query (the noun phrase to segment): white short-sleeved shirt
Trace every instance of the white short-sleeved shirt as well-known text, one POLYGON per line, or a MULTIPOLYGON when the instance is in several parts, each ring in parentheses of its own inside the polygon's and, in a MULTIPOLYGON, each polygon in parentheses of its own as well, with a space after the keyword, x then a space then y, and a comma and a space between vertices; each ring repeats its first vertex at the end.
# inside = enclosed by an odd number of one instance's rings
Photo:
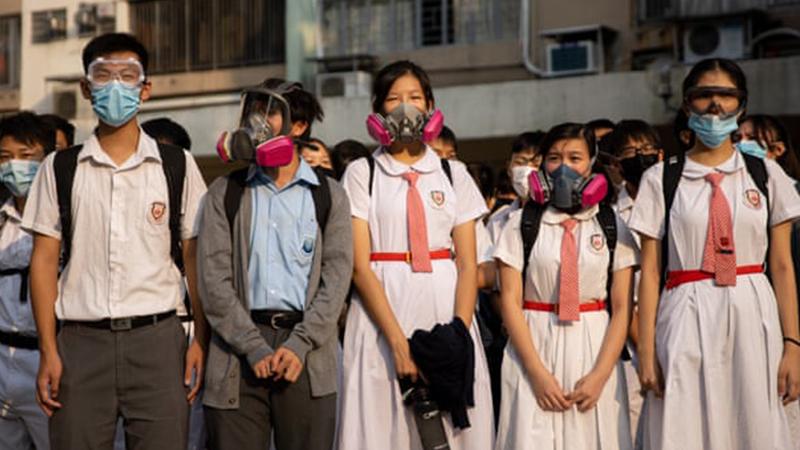
POLYGON ((406 200, 409 183, 400 175, 412 169, 420 174, 416 184, 424 206, 430 250, 452 248, 451 232, 455 226, 480 218, 487 213, 485 201, 463 162, 451 161, 452 184, 442 169, 440 158, 428 147, 424 156, 410 166, 395 160, 381 147, 373 153, 375 164, 372 195, 376 199, 394 199, 390 201, 370 201, 369 182, 369 165, 366 158, 357 160, 349 165, 342 179, 342 184, 349 195, 352 216, 369 221, 373 252, 409 252, 406 210, 406 200))
MULTIPOLYGON (((701 267, 707 232, 712 186, 703 178, 707 173, 718 171, 726 174, 721 185, 732 211, 737 266, 756 265, 764 262, 767 248, 767 203, 747 171, 743 157, 739 152, 734 152, 730 158, 715 168, 702 165, 687 158, 670 213, 670 226, 668 270, 697 270, 701 267)), ((629 226, 638 233, 656 239, 662 239, 664 235, 665 206, 663 197, 662 178, 664 163, 659 163, 646 171, 641 181, 629 226)), ((775 161, 765 159, 768 177, 769 219, 771 226, 800 217, 800 198, 794 186, 794 182, 775 161)))
MULTIPOLYGON (((546 209, 542 216, 539 232, 529 258, 528 271, 524 288, 524 299, 547 303, 558 303, 561 243, 564 233, 561 223, 570 217, 578 220, 579 224, 574 230, 578 247, 579 273, 579 286, 581 303, 607 298, 606 285, 609 254, 602 228, 596 217, 599 210, 599 206, 594 206, 571 216, 550 207, 546 209)), ((520 230, 522 209, 512 213, 496 244, 495 258, 521 272, 523 268, 523 243, 520 230)), ((617 242, 613 264, 613 272, 638 265, 639 256, 631 234, 624 222, 617 217, 617 242)))
POLYGON ((521 203, 519 199, 515 199, 511 204, 503 206, 490 215, 487 221, 486 227, 487 227, 492 242, 496 244, 500 237, 502 230, 505 226, 511 214, 521 208, 521 203))
MULTIPOLYGON (((84 142, 78 158, 72 193, 72 214, 73 232, 70 261, 59 279, 59 295, 56 304, 57 318, 64 320, 93 320, 155 314, 175 309, 182 301, 181 274, 171 259, 170 248, 168 189, 156 141, 140 130, 138 148, 132 156, 118 167, 102 149, 95 135, 84 142)), ((61 228, 52 154, 46 158, 35 178, 27 202, 22 226, 29 231, 61 239, 61 228)), ((196 238, 198 230, 198 212, 206 187, 194 159, 186 152, 186 166, 181 215, 181 239, 196 238)))
POLYGON ((493 261, 494 246, 486 226, 485 226, 481 220, 476 220, 475 223, 476 248, 477 252, 477 264, 480 264, 493 261))

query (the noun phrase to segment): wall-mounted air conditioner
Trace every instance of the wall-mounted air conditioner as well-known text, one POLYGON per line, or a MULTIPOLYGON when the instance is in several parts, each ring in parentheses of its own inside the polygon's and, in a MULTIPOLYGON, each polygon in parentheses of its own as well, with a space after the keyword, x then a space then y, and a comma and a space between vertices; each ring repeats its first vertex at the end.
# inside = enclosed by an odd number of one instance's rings
POLYGON ((370 96, 372 76, 369 72, 361 71, 354 71, 350 72, 344 72, 324 73, 316 75, 316 88, 317 94, 321 97, 353 97, 370 96))
POLYGON ((692 64, 707 58, 717 58, 740 59, 746 57, 749 36, 748 23, 743 19, 731 19, 693 23, 687 24, 683 34, 683 61, 688 64, 692 64))
POLYGON ((552 76, 571 75, 593 73, 598 71, 597 62, 597 46, 594 41, 586 40, 556 43, 547 45, 547 66, 548 74, 552 76))

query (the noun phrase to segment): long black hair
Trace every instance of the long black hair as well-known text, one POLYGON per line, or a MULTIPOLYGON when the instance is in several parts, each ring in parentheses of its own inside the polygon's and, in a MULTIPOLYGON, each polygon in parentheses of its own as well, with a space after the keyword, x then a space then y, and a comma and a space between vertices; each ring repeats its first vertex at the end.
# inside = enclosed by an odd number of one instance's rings
POLYGON ((781 155, 776 158, 776 162, 782 167, 787 174, 796 180, 800 180, 800 162, 794 148, 791 137, 783 123, 774 116, 757 114, 748 116, 742 122, 750 121, 753 128, 753 133, 755 140, 765 148, 767 147, 769 136, 772 132, 778 141, 783 142, 785 150, 781 155))
POLYGON ((372 86, 372 109, 374 113, 384 113, 383 108, 383 104, 387 98, 393 84, 401 77, 407 75, 412 75, 418 80, 422 88, 426 102, 426 106, 429 108, 433 106, 435 102, 432 87, 427 73, 419 65, 407 60, 400 60, 392 63, 382 68, 375 77, 372 86))

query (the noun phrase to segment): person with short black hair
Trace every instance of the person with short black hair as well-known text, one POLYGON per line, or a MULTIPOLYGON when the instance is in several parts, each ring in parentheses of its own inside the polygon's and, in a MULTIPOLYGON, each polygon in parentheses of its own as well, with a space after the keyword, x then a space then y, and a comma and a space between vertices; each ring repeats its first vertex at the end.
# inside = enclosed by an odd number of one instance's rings
POLYGON ((36 403, 36 377, 40 357, 33 314, 28 292, 29 268, 34 236, 20 227, 29 189, 44 157, 53 150, 53 135, 49 127, 41 117, 29 112, 21 112, 0 120, 0 180, 6 192, 0 204, 0 404, 4 405, 0 420, 0 449, 49 449, 48 418, 36 403))
POLYGON ((44 114, 40 116, 43 121, 55 131, 55 150, 62 150, 70 147, 74 145, 75 130, 75 126, 65 119, 55 114, 44 114))
POLYGON ((458 159, 458 146, 455 134, 454 134, 453 130, 446 126, 443 126, 442 130, 439 136, 430 143, 431 146, 440 158, 445 159, 454 160, 458 159))
POLYGON ((369 149, 361 143, 355 140, 349 139, 340 142, 335 145, 331 153, 331 159, 334 171, 335 171, 337 180, 341 179, 347 166, 353 161, 360 158, 369 157, 370 153, 369 149))
POLYGON ((192 156, 180 148, 157 143, 141 130, 136 117, 142 103, 151 97, 151 85, 147 77, 148 52, 134 36, 114 33, 94 37, 85 47, 82 55, 85 74, 80 83, 83 98, 90 100, 98 121, 95 131, 82 145, 48 155, 33 184, 21 227, 35 234, 31 264, 31 294, 41 351, 36 398, 50 420, 50 445, 59 449, 111 448, 119 416, 123 419, 127 447, 139 449, 187 448, 188 407, 199 391, 203 375, 207 333, 195 283, 195 254, 196 218, 206 186, 192 156), (185 268, 189 293, 195 313, 196 338, 189 345, 175 310, 183 300, 181 267, 185 268), (56 318, 62 327, 56 334, 56 318))
POLYGON ((186 129, 178 123, 166 117, 151 119, 146 121, 141 124, 141 128, 150 136, 158 142, 177 146, 191 152, 192 141, 186 129))

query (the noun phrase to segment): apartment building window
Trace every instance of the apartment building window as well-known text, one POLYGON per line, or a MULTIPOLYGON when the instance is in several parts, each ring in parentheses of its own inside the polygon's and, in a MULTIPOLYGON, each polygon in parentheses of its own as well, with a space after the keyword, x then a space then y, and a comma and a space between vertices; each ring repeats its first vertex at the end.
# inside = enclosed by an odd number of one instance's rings
POLYGON ((283 62, 285 57, 285 0, 145 0, 131 3, 131 29, 151 52, 151 73, 160 73, 277 63, 283 62))
POLYGON ((66 39, 67 35, 67 19, 66 8, 34 12, 32 14, 32 39, 33 43, 44 43, 52 41, 66 39))
POLYGON ((446 45, 464 45, 498 41, 517 40, 519 26, 519 0, 322 0, 322 28, 324 52, 326 56, 339 56, 359 54, 380 54, 390 52, 411 50, 415 48, 446 45))
POLYGON ((0 18, 0 87, 16 87, 19 85, 20 63, 20 44, 21 36, 19 16, 5 16, 0 18))

